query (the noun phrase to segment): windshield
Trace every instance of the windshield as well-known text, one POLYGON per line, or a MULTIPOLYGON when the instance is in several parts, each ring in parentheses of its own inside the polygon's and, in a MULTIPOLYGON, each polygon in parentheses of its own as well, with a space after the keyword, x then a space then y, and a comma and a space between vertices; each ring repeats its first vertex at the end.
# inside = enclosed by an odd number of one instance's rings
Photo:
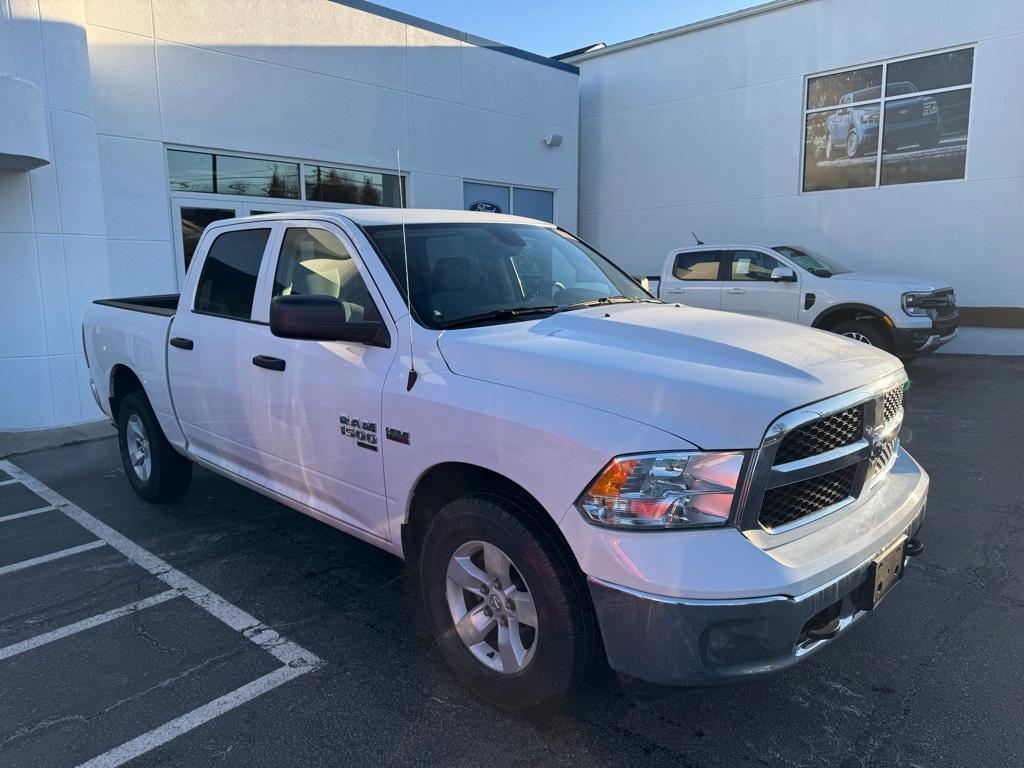
MULTIPOLYGON (((414 314, 420 323, 435 329, 527 319, 595 304, 634 301, 657 301, 611 262, 573 237, 548 227, 511 223, 440 223, 407 225, 405 235, 409 258, 408 268, 414 314)), ((367 227, 366 232, 382 256, 403 295, 406 283, 401 224, 367 227)))
POLYGON ((834 275, 845 274, 851 272, 847 267, 825 256, 803 247, 789 246, 777 246, 772 249, 793 261, 801 268, 810 273, 820 277, 830 277, 834 275))

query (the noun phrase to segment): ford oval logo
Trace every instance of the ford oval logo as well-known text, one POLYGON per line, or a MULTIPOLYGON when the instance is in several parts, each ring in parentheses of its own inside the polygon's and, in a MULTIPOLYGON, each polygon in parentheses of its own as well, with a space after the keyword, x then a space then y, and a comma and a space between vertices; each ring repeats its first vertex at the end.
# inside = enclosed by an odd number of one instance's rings
POLYGON ((476 212, 503 213, 501 207, 495 202, 483 200, 479 200, 471 203, 467 206, 467 210, 476 212))

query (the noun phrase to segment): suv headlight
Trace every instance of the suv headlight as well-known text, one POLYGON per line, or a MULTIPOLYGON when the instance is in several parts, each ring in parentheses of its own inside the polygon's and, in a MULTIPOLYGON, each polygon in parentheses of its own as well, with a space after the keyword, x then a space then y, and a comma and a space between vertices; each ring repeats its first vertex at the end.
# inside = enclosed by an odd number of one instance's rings
POLYGON ((745 456, 744 452, 675 452, 671 453, 625 455, 613 458, 577 501, 577 507, 589 521, 602 526, 638 529, 674 529, 725 525, 728 521, 733 505, 745 456))
POLYGON ((931 294, 925 293, 906 293, 902 295, 902 308, 906 314, 914 316, 928 316, 928 308, 918 305, 919 301, 931 294))

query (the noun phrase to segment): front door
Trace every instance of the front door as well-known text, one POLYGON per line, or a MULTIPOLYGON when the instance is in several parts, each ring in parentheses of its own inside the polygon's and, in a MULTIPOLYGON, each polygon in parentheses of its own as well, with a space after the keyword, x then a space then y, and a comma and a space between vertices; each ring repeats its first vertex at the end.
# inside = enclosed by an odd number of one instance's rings
POLYGON ((175 409, 192 453, 205 461, 254 480, 259 479, 259 464, 253 436, 254 417, 250 399, 251 360, 261 327, 254 322, 252 314, 262 262, 272 239, 273 227, 265 223, 247 223, 220 228, 205 252, 196 253, 198 276, 190 276, 185 293, 189 300, 188 309, 179 309, 172 321, 168 352, 168 373, 175 409))
POLYGON ((800 291, 798 282, 775 282, 771 280, 771 273, 777 267, 788 266, 765 252, 750 250, 731 251, 727 274, 728 280, 724 283, 721 306, 723 310, 796 322, 798 317, 800 291))
MULTIPOLYGON (((270 361, 268 367, 251 367, 251 397, 256 414, 255 437, 270 488, 324 514, 384 539, 389 538, 382 455, 384 431, 381 408, 384 379, 397 350, 351 342, 326 342, 273 337, 268 326, 261 326, 257 354, 270 361)), ((340 229, 321 223, 288 222, 268 269, 260 310, 268 320, 271 298, 284 295, 328 295, 341 301, 350 320, 380 320, 382 304, 351 243, 340 229)))

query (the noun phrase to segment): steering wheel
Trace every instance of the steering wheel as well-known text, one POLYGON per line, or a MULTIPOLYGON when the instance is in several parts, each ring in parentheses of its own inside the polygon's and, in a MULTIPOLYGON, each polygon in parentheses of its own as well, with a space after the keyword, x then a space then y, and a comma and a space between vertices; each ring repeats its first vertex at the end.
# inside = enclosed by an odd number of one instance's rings
MULTIPOLYGON (((557 294, 557 292, 565 290, 565 285, 559 281, 554 281, 547 287, 549 292, 545 298, 549 298, 557 294)), ((525 298, 531 300, 543 296, 545 293, 545 286, 541 284, 535 287, 525 298)))

